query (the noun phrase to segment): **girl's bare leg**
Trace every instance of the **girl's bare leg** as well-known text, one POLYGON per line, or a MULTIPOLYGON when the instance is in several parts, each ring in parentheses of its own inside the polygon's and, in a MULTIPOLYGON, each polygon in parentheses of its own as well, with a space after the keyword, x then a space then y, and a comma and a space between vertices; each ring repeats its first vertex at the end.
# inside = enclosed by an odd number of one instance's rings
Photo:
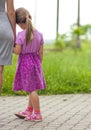
POLYGON ((33 108, 30 95, 29 93, 29 98, 28 107, 33 108))
POLYGON ((39 110, 40 112, 40 108, 39 97, 36 91, 34 91, 29 94, 29 99, 31 99, 31 101, 30 106, 32 103, 32 106, 34 110, 35 111, 39 110))
POLYGON ((40 110, 39 96, 38 95, 36 91, 34 91, 30 93, 29 96, 29 100, 31 100, 30 106, 32 103, 33 111, 34 111, 33 115, 28 116, 24 119, 26 120, 37 121, 42 121, 42 116, 40 110))

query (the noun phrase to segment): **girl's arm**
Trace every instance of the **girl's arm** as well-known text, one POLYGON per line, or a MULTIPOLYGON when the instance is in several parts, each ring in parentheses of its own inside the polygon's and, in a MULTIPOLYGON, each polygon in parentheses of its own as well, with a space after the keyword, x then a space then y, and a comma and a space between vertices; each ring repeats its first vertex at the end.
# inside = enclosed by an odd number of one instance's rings
POLYGON ((13 49, 13 53, 17 54, 18 56, 21 52, 21 45, 17 44, 15 44, 15 47, 13 49))
POLYGON ((42 63, 43 57, 43 43, 40 47, 38 52, 40 60, 41 60, 41 64, 42 63))
POLYGON ((16 24, 15 15, 14 4, 13 0, 7 0, 7 13, 12 27, 14 34, 14 38, 16 38, 16 24))

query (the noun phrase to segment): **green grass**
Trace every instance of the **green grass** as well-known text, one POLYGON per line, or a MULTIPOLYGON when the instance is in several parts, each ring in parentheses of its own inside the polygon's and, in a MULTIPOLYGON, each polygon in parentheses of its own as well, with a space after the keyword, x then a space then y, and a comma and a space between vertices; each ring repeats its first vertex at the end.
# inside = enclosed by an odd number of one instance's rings
MULTIPOLYGON (((45 95, 56 94, 60 94, 77 93, 91 93, 91 46, 90 44, 86 45, 84 44, 81 51, 76 52, 70 49, 67 49, 62 52, 45 51, 44 54, 43 67, 45 78, 46 79, 47 87, 45 90, 39 91, 39 93, 40 95, 45 94, 45 95)), ((16 93, 12 91, 12 87, 14 78, 15 70, 16 68, 17 56, 14 55, 13 58, 13 62, 12 66, 6 66, 4 72, 4 78, 3 89, 2 94, 9 95, 23 95, 26 93, 22 92, 18 92, 16 93)), ((45 48, 47 48, 46 46, 45 48)))

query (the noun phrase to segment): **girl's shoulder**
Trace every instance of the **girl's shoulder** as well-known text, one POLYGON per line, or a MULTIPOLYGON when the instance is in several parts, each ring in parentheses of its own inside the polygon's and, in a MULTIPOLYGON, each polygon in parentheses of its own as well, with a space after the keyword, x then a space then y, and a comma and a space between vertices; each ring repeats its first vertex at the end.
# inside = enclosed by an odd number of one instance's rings
POLYGON ((35 29, 34 32, 35 35, 39 35, 42 36, 43 35, 39 30, 35 29))
POLYGON ((21 30, 23 31, 18 32, 18 35, 22 35, 20 36, 25 35, 25 30, 21 30))
POLYGON ((22 39, 23 38, 24 40, 25 36, 25 30, 21 31, 20 30, 17 34, 17 37, 22 39))

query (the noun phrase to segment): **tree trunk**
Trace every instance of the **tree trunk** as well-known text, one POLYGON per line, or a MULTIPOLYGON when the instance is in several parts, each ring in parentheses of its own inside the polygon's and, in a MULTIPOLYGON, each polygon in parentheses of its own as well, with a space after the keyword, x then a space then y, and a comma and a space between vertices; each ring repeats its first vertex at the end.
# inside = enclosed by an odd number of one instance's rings
MULTIPOLYGON (((78 0, 78 14, 77 18, 78 16, 77 21, 77 25, 79 28, 80 24, 80 0, 78 0)), ((80 36, 80 34, 77 34, 77 40, 76 47, 79 48, 81 47, 80 36)))
POLYGON ((56 40, 58 40, 59 27, 59 0, 57 0, 57 13, 56 26, 56 40))

